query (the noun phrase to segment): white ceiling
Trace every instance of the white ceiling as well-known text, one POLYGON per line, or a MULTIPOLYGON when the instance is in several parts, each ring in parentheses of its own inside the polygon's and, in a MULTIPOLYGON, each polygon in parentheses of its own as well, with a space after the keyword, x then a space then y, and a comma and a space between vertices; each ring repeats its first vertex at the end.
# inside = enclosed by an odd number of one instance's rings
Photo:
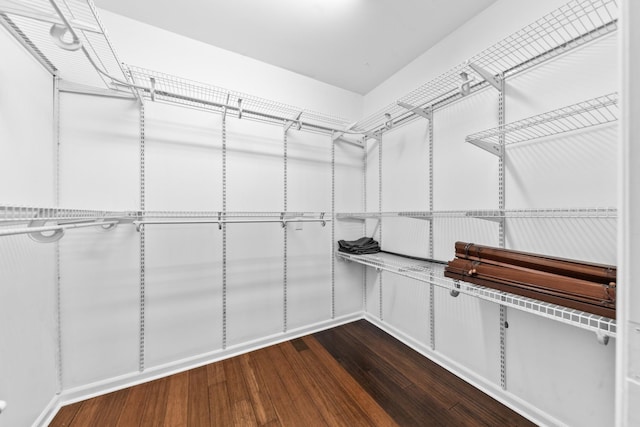
POLYGON ((231 51, 361 94, 367 93, 496 0, 180 0, 94 0, 98 7, 231 51))

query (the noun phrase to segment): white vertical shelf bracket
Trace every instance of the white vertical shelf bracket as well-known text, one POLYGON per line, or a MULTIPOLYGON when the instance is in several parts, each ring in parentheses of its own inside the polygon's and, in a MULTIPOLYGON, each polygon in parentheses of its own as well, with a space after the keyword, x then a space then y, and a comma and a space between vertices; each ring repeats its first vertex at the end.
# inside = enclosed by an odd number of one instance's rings
POLYGON ((468 66, 498 91, 503 93, 504 87, 502 83, 502 78, 499 76, 491 73, 480 66, 469 61, 468 66))
POLYGON ((433 116, 433 110, 431 106, 424 108, 419 107, 399 101, 398 100, 397 105, 410 111, 411 112, 428 120, 431 121, 433 116))
POLYGON ((225 104, 222 109, 222 120, 224 121, 226 118, 226 114, 227 114, 230 97, 230 93, 227 93, 225 104))
POLYGON ((467 139, 467 143, 468 142, 490 153, 499 157, 503 155, 504 150, 502 145, 478 139, 467 139))

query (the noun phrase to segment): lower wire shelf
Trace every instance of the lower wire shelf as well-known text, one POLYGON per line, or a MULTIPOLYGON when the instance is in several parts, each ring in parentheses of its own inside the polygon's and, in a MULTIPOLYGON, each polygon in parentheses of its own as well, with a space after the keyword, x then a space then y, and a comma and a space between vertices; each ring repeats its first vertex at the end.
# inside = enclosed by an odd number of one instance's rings
POLYGON ((443 264, 417 260, 385 253, 362 255, 356 255, 337 251, 336 254, 339 259, 354 262, 434 285, 452 291, 471 296, 529 313, 595 332, 599 337, 616 337, 616 321, 605 317, 501 291, 445 277, 443 264))

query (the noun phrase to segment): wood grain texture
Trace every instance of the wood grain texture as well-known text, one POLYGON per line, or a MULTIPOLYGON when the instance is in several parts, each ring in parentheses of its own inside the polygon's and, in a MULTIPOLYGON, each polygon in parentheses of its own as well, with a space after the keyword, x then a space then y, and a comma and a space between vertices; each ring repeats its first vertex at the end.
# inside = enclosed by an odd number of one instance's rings
POLYGON ((271 427, 360 426, 534 426, 530 422, 432 362, 366 321, 358 321, 171 376, 63 407, 50 425, 56 427, 115 426, 267 426, 271 427))

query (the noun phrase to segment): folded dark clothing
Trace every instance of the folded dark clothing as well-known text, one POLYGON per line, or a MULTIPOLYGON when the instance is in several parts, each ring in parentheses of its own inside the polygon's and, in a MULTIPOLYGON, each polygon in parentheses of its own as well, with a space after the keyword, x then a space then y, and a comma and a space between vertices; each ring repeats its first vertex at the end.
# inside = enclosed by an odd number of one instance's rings
POLYGON ((339 251, 348 253, 357 254, 371 254, 375 253, 380 252, 380 248, 379 243, 372 238, 368 237, 363 237, 353 241, 338 240, 339 247, 339 251))

